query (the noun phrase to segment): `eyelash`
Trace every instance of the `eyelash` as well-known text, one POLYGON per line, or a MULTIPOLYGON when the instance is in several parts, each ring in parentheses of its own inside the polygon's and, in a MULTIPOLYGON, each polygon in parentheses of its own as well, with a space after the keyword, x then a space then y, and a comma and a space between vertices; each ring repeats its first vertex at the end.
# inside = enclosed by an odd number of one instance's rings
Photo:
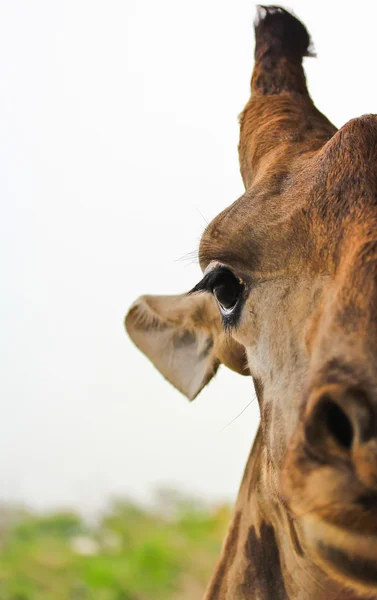
POLYGON ((236 281, 237 281, 241 288, 240 294, 236 301, 232 310, 229 314, 224 314, 223 310, 222 310, 218 301, 224 328, 229 330, 235 328, 239 320, 246 297, 246 286, 231 270, 223 266, 214 269, 205 275, 201 281, 189 292, 189 294, 198 293, 203 293, 207 292, 212 293, 215 297, 214 289, 219 286, 222 280, 231 277, 236 281))

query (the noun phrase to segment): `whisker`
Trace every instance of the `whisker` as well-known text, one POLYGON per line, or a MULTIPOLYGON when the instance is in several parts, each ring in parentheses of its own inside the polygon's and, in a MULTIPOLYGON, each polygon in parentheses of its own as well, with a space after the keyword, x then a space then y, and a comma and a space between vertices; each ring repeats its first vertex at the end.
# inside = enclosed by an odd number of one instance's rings
POLYGON ((198 262, 198 251, 196 250, 189 252, 181 257, 175 259, 175 262, 181 262, 190 261, 189 265, 190 264, 197 264, 198 262))
POLYGON ((202 213, 198 207, 194 204, 195 209, 197 210, 202 218, 208 227, 209 224, 209 220, 208 222, 207 220, 202 213))
POLYGON ((238 419, 255 400, 255 396, 242 410, 236 417, 225 426, 223 427, 221 431, 223 431, 238 419))

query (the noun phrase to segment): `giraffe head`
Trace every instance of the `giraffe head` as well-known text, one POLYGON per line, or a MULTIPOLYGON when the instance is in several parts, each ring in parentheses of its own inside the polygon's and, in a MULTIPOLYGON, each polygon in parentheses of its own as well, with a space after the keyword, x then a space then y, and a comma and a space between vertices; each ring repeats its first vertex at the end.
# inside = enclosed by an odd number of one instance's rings
POLYGON ((268 7, 260 10, 256 26, 256 46, 251 98, 241 116, 240 162, 246 193, 217 216, 203 233, 199 253, 203 277, 190 293, 174 297, 143 296, 131 307, 125 322, 131 338, 171 383, 192 400, 210 380, 221 363, 253 378, 260 406, 262 440, 259 478, 265 494, 282 507, 294 521, 300 543, 312 560, 335 578, 356 589, 377 589, 377 116, 369 115, 351 121, 338 131, 314 106, 307 92, 301 58, 310 54, 310 38, 304 26, 282 8, 268 7))

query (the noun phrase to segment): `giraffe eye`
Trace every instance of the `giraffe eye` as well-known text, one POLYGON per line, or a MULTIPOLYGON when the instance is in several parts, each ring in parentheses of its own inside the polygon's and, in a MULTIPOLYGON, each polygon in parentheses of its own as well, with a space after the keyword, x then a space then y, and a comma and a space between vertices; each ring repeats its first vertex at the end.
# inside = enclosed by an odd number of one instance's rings
POLYGON ((228 269, 223 268, 218 271, 217 276, 213 284, 212 291, 215 298, 223 315, 227 316, 231 314, 236 307, 243 293, 244 286, 236 276, 228 269))
POLYGON ((231 270, 224 266, 220 266, 209 271, 203 278, 189 293, 208 292, 212 293, 216 300, 223 318, 223 322, 226 328, 230 328, 235 326, 240 314, 245 296, 245 284, 239 278, 235 276, 231 270))

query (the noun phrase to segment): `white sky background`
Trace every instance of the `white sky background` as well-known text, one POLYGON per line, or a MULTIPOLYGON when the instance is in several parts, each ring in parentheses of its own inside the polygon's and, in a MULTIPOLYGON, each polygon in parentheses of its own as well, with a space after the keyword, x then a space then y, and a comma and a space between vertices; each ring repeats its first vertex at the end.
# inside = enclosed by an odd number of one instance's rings
MULTIPOLYGON (((188 3, 172 0, 42 1, 0 0, 0 76, 1 86, 0 189, 1 207, 0 222, 2 342, 1 346, 0 495, 4 500, 22 500, 39 507, 72 504, 88 509, 100 508, 111 495, 129 495, 146 501, 155 487, 167 484, 211 500, 234 499, 259 418, 256 400, 235 422, 227 426, 253 397, 252 381, 223 369, 192 405, 166 382, 125 336, 122 319, 130 303, 142 293, 182 293, 200 280, 199 265, 180 259, 197 248, 205 222, 243 193, 237 158, 238 115, 247 100, 253 59, 253 22, 256 6, 248 0, 192 0, 188 3)), ((339 127, 352 117, 377 110, 375 74, 375 17, 371 2, 348 3, 300 0, 289 3, 311 32, 319 58, 305 61, 310 90, 318 107, 339 127)))

